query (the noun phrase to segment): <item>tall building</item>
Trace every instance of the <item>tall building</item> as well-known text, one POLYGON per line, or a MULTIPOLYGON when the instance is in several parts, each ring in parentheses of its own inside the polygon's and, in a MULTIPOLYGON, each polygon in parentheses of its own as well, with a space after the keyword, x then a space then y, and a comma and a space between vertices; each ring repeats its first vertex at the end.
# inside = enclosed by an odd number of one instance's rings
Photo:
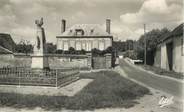
POLYGON ((68 29, 66 29, 66 20, 62 20, 61 27, 61 34, 60 36, 56 36, 57 40, 57 50, 62 50, 66 51, 69 50, 70 47, 72 47, 76 50, 82 50, 82 49, 86 51, 90 51, 95 48, 100 50, 104 50, 112 46, 113 37, 110 33, 110 19, 107 19, 106 22, 106 32, 102 27, 102 25, 96 24, 76 24, 71 27, 68 29))

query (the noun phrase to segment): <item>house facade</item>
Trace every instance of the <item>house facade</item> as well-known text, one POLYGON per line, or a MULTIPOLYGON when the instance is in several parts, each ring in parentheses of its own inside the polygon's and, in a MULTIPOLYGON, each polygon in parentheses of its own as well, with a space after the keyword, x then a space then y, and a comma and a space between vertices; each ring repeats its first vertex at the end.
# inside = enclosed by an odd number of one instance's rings
POLYGON ((106 22, 106 31, 104 31, 101 25, 97 24, 78 24, 74 25, 66 30, 66 21, 64 20, 62 20, 61 34, 60 36, 56 36, 57 40, 57 50, 62 50, 66 51, 69 50, 70 47, 74 48, 76 50, 81 50, 90 51, 95 48, 100 50, 104 50, 112 46, 113 37, 110 33, 110 19, 107 19, 106 22))
MULTIPOLYGON (((57 36, 56 35, 57 41, 57 45, 56 43, 57 49, 57 50, 68 51, 69 51, 70 48, 73 48, 78 51, 82 51, 83 50, 89 52, 86 54, 86 58, 81 59, 77 62, 79 62, 85 61, 86 64, 82 64, 85 65, 89 68, 99 69, 110 68, 113 66, 113 61, 111 52, 109 55, 108 53, 104 54, 104 56, 97 57, 92 55, 91 51, 94 49, 97 49, 102 51, 108 49, 106 48, 112 47, 113 37, 110 32, 110 19, 106 19, 106 30, 101 26, 103 25, 95 24, 76 24, 71 27, 67 29, 66 28, 66 21, 64 20, 62 20, 61 29, 61 35, 57 36)), ((70 58, 70 60, 74 60, 75 59, 70 58)), ((80 57, 79 55, 77 59, 81 58, 80 57)))
POLYGON ((184 73, 184 47, 183 30, 183 24, 182 24, 177 27, 170 33, 164 36, 162 40, 158 46, 157 47, 154 59, 154 66, 159 67, 164 69, 173 71, 177 72, 184 73))

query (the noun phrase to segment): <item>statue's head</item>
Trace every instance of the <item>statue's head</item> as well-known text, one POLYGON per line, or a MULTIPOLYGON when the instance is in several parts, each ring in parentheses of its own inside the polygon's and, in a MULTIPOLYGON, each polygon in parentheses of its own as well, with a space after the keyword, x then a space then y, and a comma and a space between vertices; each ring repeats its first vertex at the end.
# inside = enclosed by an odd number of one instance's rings
POLYGON ((43 24, 43 18, 39 19, 41 20, 35 20, 35 24, 39 27, 41 27, 43 24))

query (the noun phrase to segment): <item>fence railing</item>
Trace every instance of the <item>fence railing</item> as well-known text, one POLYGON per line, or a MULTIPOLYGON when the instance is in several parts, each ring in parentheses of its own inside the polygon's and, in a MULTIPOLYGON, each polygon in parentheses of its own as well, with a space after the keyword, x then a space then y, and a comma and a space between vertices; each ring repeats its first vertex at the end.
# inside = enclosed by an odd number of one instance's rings
POLYGON ((79 69, 77 68, 66 68, 60 69, 42 70, 34 69, 22 67, 16 67, 12 68, 6 67, 8 68, 0 68, 0 84, 17 85, 21 86, 22 85, 40 86, 49 86, 58 87, 62 85, 63 84, 68 83, 72 81, 77 79, 79 75, 79 69))

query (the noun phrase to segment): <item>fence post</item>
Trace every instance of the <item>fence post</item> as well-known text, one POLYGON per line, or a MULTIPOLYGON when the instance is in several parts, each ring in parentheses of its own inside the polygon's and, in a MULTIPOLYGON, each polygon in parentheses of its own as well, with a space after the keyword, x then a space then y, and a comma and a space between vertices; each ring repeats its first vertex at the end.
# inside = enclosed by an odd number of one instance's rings
POLYGON ((19 84, 19 88, 20 86, 20 71, 18 69, 18 74, 19 84))
POLYGON ((56 70, 56 89, 58 85, 58 78, 57 74, 58 76, 57 70, 56 68, 55 72, 56 70))

